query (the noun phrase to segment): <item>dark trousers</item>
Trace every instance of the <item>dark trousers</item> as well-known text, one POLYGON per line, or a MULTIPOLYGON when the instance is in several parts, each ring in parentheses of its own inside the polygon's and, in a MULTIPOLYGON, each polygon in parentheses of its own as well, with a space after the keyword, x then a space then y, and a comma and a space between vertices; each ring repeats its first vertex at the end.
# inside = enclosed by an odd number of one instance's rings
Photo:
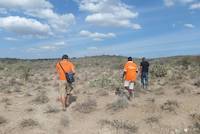
POLYGON ((148 84, 148 72, 142 72, 141 77, 141 82, 143 86, 144 89, 145 85, 147 88, 148 84))

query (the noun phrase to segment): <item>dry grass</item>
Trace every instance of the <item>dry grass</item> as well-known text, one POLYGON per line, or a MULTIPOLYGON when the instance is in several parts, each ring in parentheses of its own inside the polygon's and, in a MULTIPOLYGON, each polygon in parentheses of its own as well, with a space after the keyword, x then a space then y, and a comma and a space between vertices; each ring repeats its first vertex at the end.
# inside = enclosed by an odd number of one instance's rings
POLYGON ((189 132, 187 133, 192 134, 199 134, 200 132, 200 114, 196 113, 190 115, 192 123, 193 124, 189 126, 189 132))
POLYGON ((96 93, 100 96, 108 96, 110 94, 105 90, 98 90, 96 93))
POLYGON ((6 119, 2 116, 0 116, 0 126, 8 122, 7 119, 6 119))
POLYGON ((127 98, 123 97, 120 97, 117 99, 118 100, 112 103, 107 105, 107 110, 118 111, 123 109, 128 108, 128 102, 127 98))
POLYGON ((43 113, 57 113, 61 111, 55 107, 48 105, 45 112, 43 113))
POLYGON ((159 120, 160 118, 156 116, 152 116, 145 119, 145 121, 146 123, 152 126, 154 124, 158 124, 159 122, 159 120))
POLYGON ((196 79, 198 80, 195 80, 194 84, 196 87, 200 87, 200 79, 196 79))
POLYGON ((174 112, 176 113, 176 111, 175 111, 179 106, 177 101, 175 100, 167 100, 162 106, 161 104, 161 108, 163 111, 174 112))
POLYGON ((44 104, 49 102, 49 99, 45 93, 46 92, 42 92, 39 94, 38 95, 34 100, 32 100, 33 103, 38 104, 44 104))
POLYGON ((77 104, 73 107, 75 111, 77 111, 81 113, 90 113, 96 110, 97 105, 96 100, 92 99, 88 99, 82 103, 79 103, 77 104))
POLYGON ((114 130, 115 128, 117 133, 120 132, 124 134, 130 134, 137 133, 138 128, 132 123, 131 123, 128 121, 112 120, 114 121, 106 120, 100 120, 99 122, 101 126, 111 126, 114 130))
POLYGON ((23 128, 30 127, 34 127, 39 126, 39 123, 36 121, 32 119, 24 119, 20 124, 21 127, 23 128))

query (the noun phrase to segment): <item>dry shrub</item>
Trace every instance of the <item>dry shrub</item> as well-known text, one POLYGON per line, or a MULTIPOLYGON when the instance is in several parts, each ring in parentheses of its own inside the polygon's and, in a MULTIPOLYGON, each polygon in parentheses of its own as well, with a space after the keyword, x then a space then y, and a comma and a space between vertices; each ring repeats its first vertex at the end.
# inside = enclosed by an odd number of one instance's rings
POLYGON ((155 116, 150 116, 152 117, 149 117, 146 119, 145 120, 146 123, 152 126, 154 124, 158 124, 159 122, 159 117, 155 116))
POLYGON ((4 117, 0 116, 0 126, 8 122, 4 117))
POLYGON ((26 109, 27 112, 31 112, 34 111, 34 108, 30 108, 26 109))
POLYGON ((108 96, 110 94, 105 90, 98 90, 96 93, 100 96, 108 96))
POLYGON ((196 87, 200 87, 200 79, 196 79, 198 80, 195 80, 194 84, 196 87))
POLYGON ((167 100, 162 106, 161 104, 161 108, 163 111, 174 112, 176 113, 175 109, 179 107, 178 102, 175 100, 167 100))
POLYGON ((3 98, 2 98, 1 102, 6 104, 7 105, 12 105, 11 100, 9 98, 5 97, 3 98))
POLYGON ((44 104, 49 102, 49 98, 46 96, 45 92, 41 92, 34 100, 32 100, 33 103, 38 104, 44 104))
POLYGON ((180 87, 180 88, 177 92, 176 90, 176 95, 186 94, 191 93, 191 91, 185 87, 180 87))
POLYGON ((43 113, 58 113, 60 110, 55 107, 48 105, 46 111, 43 113))
POLYGON ((107 105, 107 110, 118 111, 124 109, 128 107, 128 102, 127 98, 123 97, 120 97, 117 99, 118 100, 112 103, 107 105))
POLYGON ((96 100, 92 99, 91 100, 90 98, 85 101, 86 102, 76 104, 74 107, 74 110, 79 111, 81 113, 90 113, 94 111, 95 111, 95 110, 97 106, 96 100))
POLYGON ((20 124, 21 127, 23 128, 30 127, 34 127, 39 126, 39 123, 36 121, 32 119, 24 119, 20 124))
POLYGON ((164 65, 157 63, 153 65, 151 69, 151 76, 153 77, 157 77, 155 78, 160 77, 165 77, 167 74, 167 67, 164 65))
POLYGON ((200 132, 200 114, 196 113, 190 115, 192 120, 192 124, 193 123, 189 128, 190 128, 189 131, 190 134, 199 134, 200 132))
POLYGON ((29 79, 30 75, 31 68, 27 66, 21 66, 22 73, 21 77, 23 77, 21 78, 25 80, 23 81, 27 81, 29 79))
POLYGON ((155 96, 156 95, 164 95, 165 93, 163 88, 162 87, 157 89, 154 91, 155 96))
POLYGON ((138 128, 132 123, 128 122, 130 121, 126 121, 112 120, 114 121, 106 120, 100 120, 99 122, 101 126, 109 126, 115 129, 117 133, 118 132, 122 132, 124 134, 130 134, 137 133, 138 128))

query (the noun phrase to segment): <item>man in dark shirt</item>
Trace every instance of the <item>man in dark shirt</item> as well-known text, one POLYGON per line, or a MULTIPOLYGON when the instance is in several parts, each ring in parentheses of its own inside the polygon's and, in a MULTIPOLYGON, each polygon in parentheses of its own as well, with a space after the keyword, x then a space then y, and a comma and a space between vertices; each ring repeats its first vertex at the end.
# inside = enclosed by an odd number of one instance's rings
POLYGON ((140 68, 141 80, 142 86, 143 88, 147 88, 148 86, 148 78, 149 66, 149 62, 147 61, 146 60, 144 56, 142 59, 142 62, 140 64, 140 68))

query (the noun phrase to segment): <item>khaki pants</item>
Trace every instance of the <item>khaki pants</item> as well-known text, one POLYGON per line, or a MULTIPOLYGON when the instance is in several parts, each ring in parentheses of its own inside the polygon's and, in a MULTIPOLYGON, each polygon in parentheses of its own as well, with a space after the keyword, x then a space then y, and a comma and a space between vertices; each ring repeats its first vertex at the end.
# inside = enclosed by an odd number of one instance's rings
POLYGON ((134 81, 130 81, 126 80, 124 82, 124 87, 128 87, 130 90, 134 90, 134 81))
POLYGON ((59 92, 60 96, 65 96, 70 94, 73 88, 72 85, 65 80, 60 80, 59 83, 59 92))

